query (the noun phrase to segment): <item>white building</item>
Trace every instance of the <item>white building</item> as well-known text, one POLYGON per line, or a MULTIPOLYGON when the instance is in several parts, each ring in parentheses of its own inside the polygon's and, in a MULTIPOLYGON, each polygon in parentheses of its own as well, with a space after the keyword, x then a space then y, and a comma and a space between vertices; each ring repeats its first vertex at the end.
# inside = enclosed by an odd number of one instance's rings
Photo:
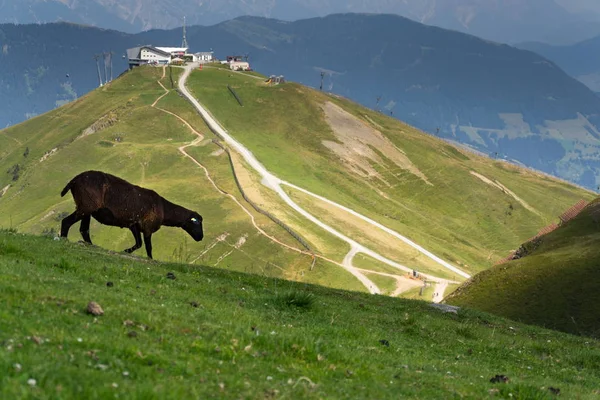
POLYGON ((210 52, 200 52, 193 54, 194 58, 193 57, 194 62, 198 62, 203 63, 212 62, 213 60, 213 53, 212 51, 210 52))
POLYGON ((155 48, 159 50, 168 53, 170 53, 172 57, 182 57, 187 54, 188 48, 186 47, 157 47, 155 48))
POLYGON ((183 57, 189 49, 181 47, 156 47, 147 45, 128 49, 127 48, 127 53, 129 61, 129 66, 130 68, 141 65, 150 64, 167 64, 175 57, 183 57))
POLYGON ((231 71, 232 70, 239 71, 245 71, 250 70, 250 66, 248 62, 242 61, 232 61, 229 63, 231 71))

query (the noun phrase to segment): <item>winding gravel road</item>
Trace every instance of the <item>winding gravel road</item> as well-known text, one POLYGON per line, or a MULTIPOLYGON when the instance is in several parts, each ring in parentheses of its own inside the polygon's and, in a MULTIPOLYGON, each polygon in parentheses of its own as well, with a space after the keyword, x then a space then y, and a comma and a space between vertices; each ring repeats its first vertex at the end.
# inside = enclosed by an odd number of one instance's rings
MULTIPOLYGON (((192 64, 184 67, 184 72, 179 80, 178 85, 180 91, 194 106, 211 129, 216 133, 230 146, 241 155, 245 160, 262 178, 262 184, 273 190, 281 197, 283 201, 303 216, 326 231, 349 244, 351 249, 344 259, 342 264, 345 269, 356 277, 372 293, 381 293, 380 288, 352 265, 352 258, 359 253, 363 253, 399 270, 411 273, 412 269, 388 259, 348 237, 318 219, 295 203, 280 186, 286 185, 342 209, 403 241, 447 269, 465 278, 469 279, 470 275, 446 262, 403 236, 379 223, 331 200, 322 197, 276 177, 265 168, 247 148, 230 135, 187 89, 185 84, 190 74, 198 65, 192 64)), ((439 282, 446 281, 430 275, 422 274, 428 279, 439 282)))

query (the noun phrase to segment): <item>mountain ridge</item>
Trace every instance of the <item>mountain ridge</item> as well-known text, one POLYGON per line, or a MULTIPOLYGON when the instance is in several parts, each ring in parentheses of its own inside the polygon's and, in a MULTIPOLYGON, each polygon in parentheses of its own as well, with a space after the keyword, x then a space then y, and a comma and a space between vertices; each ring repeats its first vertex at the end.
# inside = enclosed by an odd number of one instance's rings
POLYGON ((596 93, 600 92, 600 56, 597 55, 600 50, 600 36, 596 36, 586 40, 572 45, 562 46, 553 46, 538 42, 522 43, 517 46, 520 48, 525 49, 539 54, 551 60, 571 75, 583 83, 596 93))
POLYGON ((219 1, 175 0, 122 0, 116 6, 114 0, 82 0, 75 2, 53 0, 41 2, 37 0, 5 0, 0 6, 1 22, 34 23, 67 20, 131 32, 154 29, 171 29, 182 25, 185 16, 189 25, 212 25, 245 15, 291 20, 325 16, 331 14, 349 12, 360 13, 364 12, 401 15, 419 22, 472 34, 491 40, 508 43, 538 40, 547 40, 553 43, 573 43, 600 33, 600 17, 589 12, 590 4, 568 5, 565 1, 545 0, 532 0, 525 2, 510 0, 411 0, 400 2, 377 0, 366 2, 360 0, 319 2, 311 0, 282 0, 245 2, 240 0, 219 1))

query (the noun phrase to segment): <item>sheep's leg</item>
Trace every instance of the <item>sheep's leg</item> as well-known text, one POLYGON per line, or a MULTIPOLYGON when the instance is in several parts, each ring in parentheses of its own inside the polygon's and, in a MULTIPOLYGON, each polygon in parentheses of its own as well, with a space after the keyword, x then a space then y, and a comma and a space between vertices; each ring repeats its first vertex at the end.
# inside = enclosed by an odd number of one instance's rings
POLYGON ((86 215, 81 219, 80 232, 85 242, 92 244, 89 232, 91 216, 90 215, 86 215))
POLYGON ((82 219, 83 215, 79 214, 76 210, 75 212, 64 218, 61 223, 61 235, 59 236, 66 238, 68 235, 69 230, 71 226, 77 222, 82 219))
POLYGON ((142 244, 142 240, 140 230, 137 224, 130 227, 130 231, 131 231, 134 237, 136 242, 135 245, 130 248, 124 250, 125 252, 130 253, 131 253, 140 248, 141 248, 142 244))
POLYGON ((148 258, 152 259, 152 247, 151 238, 152 234, 144 234, 144 242, 148 258))

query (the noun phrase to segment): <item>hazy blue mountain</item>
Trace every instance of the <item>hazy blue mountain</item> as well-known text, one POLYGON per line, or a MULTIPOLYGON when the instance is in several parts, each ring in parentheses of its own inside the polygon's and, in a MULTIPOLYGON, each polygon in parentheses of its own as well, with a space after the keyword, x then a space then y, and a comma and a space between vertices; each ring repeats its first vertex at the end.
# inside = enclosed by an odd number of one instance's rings
MULTIPOLYGON (((43 113, 64 103, 73 100, 99 86, 97 68, 93 56, 106 51, 121 49, 113 58, 113 75, 116 76, 127 68, 127 61, 122 58, 123 48, 132 47, 137 44, 137 38, 120 32, 86 27, 73 24, 59 23, 40 25, 20 25, 8 24, 0 25, 0 96, 2 106, 0 112, 0 128, 20 122, 27 118, 43 113)), ((104 63, 100 61, 102 80, 105 80, 104 63)))
MULTIPOLYGON (((319 87, 321 71, 326 72, 324 89, 348 97, 373 108, 380 96, 379 109, 426 131, 470 146, 486 153, 517 160, 525 164, 591 187, 595 187, 600 169, 600 98, 551 62, 534 53, 482 40, 473 36, 424 25, 398 16, 381 15, 340 14, 291 22, 246 16, 210 27, 196 26, 188 28, 188 40, 193 51, 213 49, 218 57, 234 54, 249 54, 251 63, 255 69, 266 74, 283 74, 287 78, 314 87, 319 87)), ((115 50, 115 68, 125 68, 120 56, 125 49, 139 44, 178 45, 181 40, 181 30, 153 30, 135 35, 65 24, 0 26, 0 49, 9 46, 0 55, 0 97, 10 100, 0 110, 0 126, 21 121, 28 115, 42 112, 52 108, 75 93, 80 95, 99 84, 93 55, 104 50, 115 50), (26 47, 30 52, 17 51, 26 47)))
POLYGON ((543 41, 556 44, 573 43, 600 34, 600 8, 586 0, 373 0, 177 0, 81 0, 74 1, 60 0, 1 0, 0 5, 0 22, 27 23, 69 21, 129 32, 153 29, 166 29, 181 26, 185 15, 190 25, 210 25, 245 15, 294 20, 328 15, 334 13, 381 13, 402 15, 419 22, 465 32, 487 39, 507 43, 530 41, 543 41))
POLYGON ((60 0, 0 0, 0 24, 7 23, 23 24, 56 22, 61 21, 83 24, 129 32, 135 32, 139 30, 136 24, 126 20, 114 12, 118 7, 114 7, 114 1, 104 4, 95 0, 70 1, 60 0))
POLYGON ((533 51, 553 61, 568 73, 582 82, 596 92, 600 92, 600 35, 591 39, 569 46, 553 46, 537 42, 519 44, 519 47, 525 49, 533 51))

